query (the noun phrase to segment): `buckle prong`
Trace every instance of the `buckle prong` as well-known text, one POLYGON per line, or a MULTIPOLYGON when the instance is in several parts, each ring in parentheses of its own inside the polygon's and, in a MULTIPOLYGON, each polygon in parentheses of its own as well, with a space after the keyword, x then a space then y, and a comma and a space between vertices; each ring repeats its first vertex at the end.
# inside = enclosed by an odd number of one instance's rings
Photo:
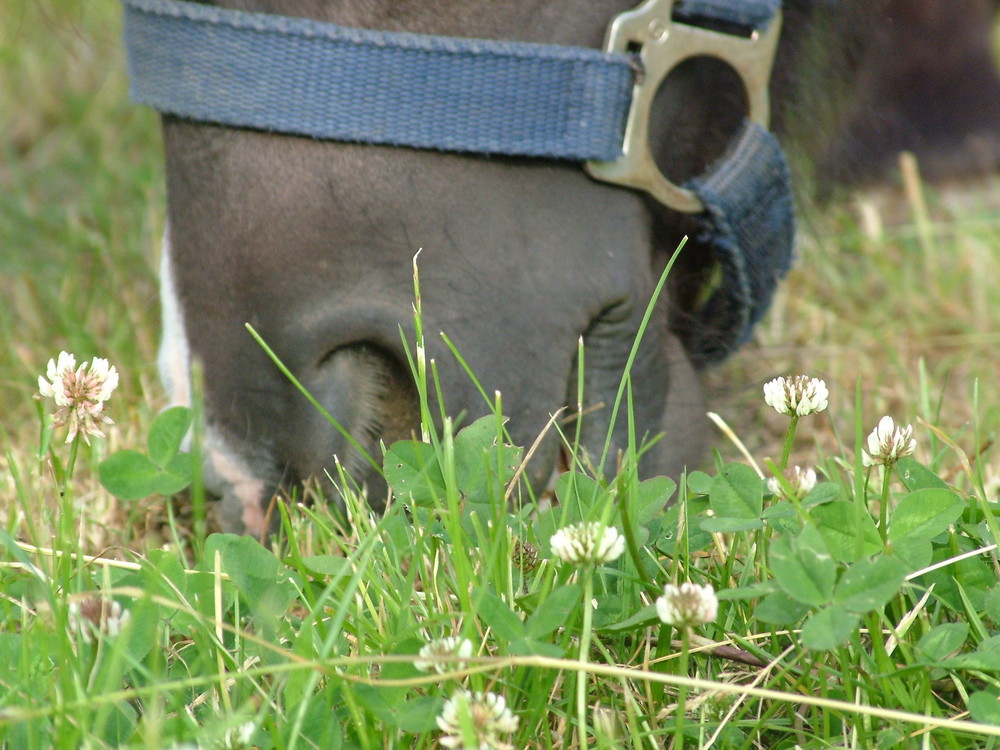
POLYGON ((671 16, 675 0, 648 0, 636 8, 618 15, 609 26, 605 42, 605 51, 624 53, 639 47, 641 75, 636 75, 621 156, 615 161, 588 161, 585 166, 589 174, 596 179, 645 191, 664 205, 684 213, 700 213, 704 207, 700 199, 691 191, 675 184, 666 178, 655 162, 649 143, 649 119, 653 102, 662 82, 677 65, 691 57, 710 56, 726 62, 738 75, 746 91, 749 105, 749 118, 767 128, 770 110, 768 86, 780 32, 781 16, 777 13, 766 28, 754 31, 749 37, 741 37, 677 21, 671 16))

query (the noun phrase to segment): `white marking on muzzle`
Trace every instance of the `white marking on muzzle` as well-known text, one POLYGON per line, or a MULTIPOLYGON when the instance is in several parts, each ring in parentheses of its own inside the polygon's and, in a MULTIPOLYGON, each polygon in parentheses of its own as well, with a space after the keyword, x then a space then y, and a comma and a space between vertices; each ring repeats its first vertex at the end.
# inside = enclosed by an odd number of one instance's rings
POLYGON ((238 514, 245 532, 259 537, 267 530, 263 503, 265 490, 265 481, 254 474, 247 461, 229 446, 223 436, 215 434, 210 425, 206 428, 205 453, 207 460, 205 464, 205 480, 206 486, 222 495, 223 511, 230 519, 224 526, 229 526, 235 519, 234 515, 238 514))
POLYGON ((171 405, 192 406, 190 371, 190 352, 184 324, 184 316, 174 282, 171 258, 170 227, 168 222, 165 226, 161 247, 160 282, 162 338, 158 354, 158 371, 171 405))
MULTIPOLYGON (((224 513, 236 514, 247 532, 260 535, 265 529, 263 501, 265 482, 254 474, 249 464, 229 443, 223 435, 217 434, 210 424, 205 428, 204 447, 205 487, 223 497, 224 513)), ((170 223, 163 228, 163 249, 160 258, 160 307, 163 331, 156 363, 171 406, 191 406, 191 351, 184 326, 184 313, 174 280, 173 264, 171 258, 170 223)), ((191 434, 184 439, 185 450, 189 450, 191 434)))
MULTIPOLYGON (((223 524, 232 529, 238 518, 246 532, 259 536, 266 530, 263 503, 266 482, 254 474, 249 463, 230 443, 225 436, 217 433, 211 425, 206 425, 204 436, 204 480, 206 488, 222 497, 224 514, 230 515, 229 523, 223 524)), ((191 357, 185 326, 184 313, 175 284, 171 253, 169 222, 164 228, 160 269, 160 282, 162 338, 158 354, 158 370, 171 406, 192 406, 191 357)), ((190 432, 184 442, 184 450, 190 450, 190 432)))

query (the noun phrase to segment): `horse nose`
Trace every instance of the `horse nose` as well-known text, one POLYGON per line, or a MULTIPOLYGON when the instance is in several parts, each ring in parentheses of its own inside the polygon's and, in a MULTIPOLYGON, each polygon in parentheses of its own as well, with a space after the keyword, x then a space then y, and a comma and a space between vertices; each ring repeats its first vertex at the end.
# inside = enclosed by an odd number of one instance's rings
POLYGON ((419 401, 409 370, 393 353, 373 343, 357 342, 337 347, 321 358, 313 368, 300 379, 316 404, 303 397, 297 401, 296 413, 286 433, 287 444, 283 453, 288 458, 290 471, 300 480, 312 476, 322 479, 326 474, 337 480, 335 458, 355 483, 367 485, 370 505, 378 510, 385 503, 385 486, 380 477, 382 458, 381 446, 410 437, 419 426, 419 401))

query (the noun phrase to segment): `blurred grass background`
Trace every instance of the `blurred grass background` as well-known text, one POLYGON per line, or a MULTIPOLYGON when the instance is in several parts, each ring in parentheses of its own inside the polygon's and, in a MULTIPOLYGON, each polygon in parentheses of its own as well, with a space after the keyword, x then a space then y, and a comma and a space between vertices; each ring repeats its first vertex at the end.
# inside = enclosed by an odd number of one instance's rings
MULTIPOLYGON (((0 386, 0 432, 5 444, 0 460, 0 508, 10 528, 17 525, 17 498, 38 491, 41 503, 54 493, 50 467, 37 454, 39 423, 33 395, 46 362, 64 348, 83 358, 106 356, 120 371, 123 382, 109 409, 118 425, 88 455, 77 474, 80 497, 101 507, 94 544, 126 543, 135 535, 121 527, 136 520, 105 495, 92 477, 92 466, 111 449, 141 446, 150 418, 165 402, 154 371, 158 323, 156 267, 164 204, 161 144, 156 114, 128 102, 118 3, 68 0, 5 0, 0 6, 0 386)), ((815 437, 829 454, 841 439, 852 444, 855 382, 862 379, 866 425, 886 412, 905 422, 920 417, 939 426, 971 455, 992 439, 1000 421, 1000 182, 992 180, 941 189, 924 186, 925 206, 896 187, 843 198, 824 208, 803 207, 799 261, 754 342, 707 378, 713 406, 757 455, 777 455, 787 421, 760 408, 762 382, 776 375, 802 372, 828 380, 832 406, 815 437), (980 420, 982 440, 972 434, 973 418, 980 420), (978 404, 972 397, 978 379, 978 404)), ((995 490, 1000 470, 996 449, 986 448, 981 459, 995 490)), ((729 459, 738 453, 720 434, 714 444, 729 459)))
POLYGON ((150 385, 145 381, 155 350, 157 316, 154 267, 155 237, 160 230, 163 199, 161 153, 155 115, 129 103, 120 38, 120 9, 116 3, 47 2, 43 0, 12 0, 0 6, 0 237, 0 270, 6 303, 0 311, 0 333, 4 338, 2 410, 6 429, 14 429, 33 392, 32 377, 50 354, 64 347, 85 356, 100 354, 122 363, 126 397, 133 400, 150 385))
MULTIPOLYGON (((0 507, 11 529, 19 495, 36 495, 39 511, 53 501, 52 467, 38 457, 39 421, 33 396, 47 360, 63 349, 77 353, 78 360, 104 355, 121 371, 121 384, 109 411, 117 424, 92 451, 81 453, 80 492, 82 502, 99 504, 105 512, 115 507, 93 479, 93 466, 109 449, 141 444, 149 419, 164 402, 154 374, 158 322, 155 263, 163 210, 162 156, 156 115, 129 102, 121 37, 121 11, 118 3, 63 0, 6 0, 0 4, 0 296, 0 439, 0 507)), ((106 531, 117 527, 117 513, 101 513, 106 531)), ((116 535, 98 533, 96 543, 111 541, 116 535)))
MULTIPOLYGON (((951 436, 970 457, 980 452, 984 473, 993 494, 1000 488, 1000 464, 991 445, 1000 423, 1000 180, 993 178, 939 186, 911 182, 909 194, 901 183, 844 197, 830 206, 802 208, 798 262, 753 343, 708 377, 719 410, 755 454, 777 455, 785 420, 758 408, 762 383, 774 375, 800 372, 825 379, 831 390, 830 410, 816 438, 827 454, 837 452, 841 443, 853 449, 855 386, 861 384, 863 422, 868 432, 885 413, 905 422, 923 420, 951 436)), ((930 437, 927 427, 918 427, 916 434, 930 437)))

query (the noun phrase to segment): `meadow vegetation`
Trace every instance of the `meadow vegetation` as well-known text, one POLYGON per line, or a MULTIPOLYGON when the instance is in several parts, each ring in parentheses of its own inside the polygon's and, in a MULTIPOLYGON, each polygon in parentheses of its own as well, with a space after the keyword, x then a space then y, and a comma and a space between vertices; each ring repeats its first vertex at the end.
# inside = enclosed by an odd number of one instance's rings
MULTIPOLYGON (((212 533, 194 461, 180 447, 195 415, 166 406, 155 375, 157 239, 162 228, 163 174, 156 116, 128 102, 117 4, 45 0, 9 0, 0 7, 0 434, 0 748, 265 748, 392 747, 986 748, 1000 745, 1000 590, 997 573, 1000 400, 1000 186, 995 181, 956 190, 923 186, 912 172, 894 188, 804 209, 799 262, 750 346, 708 376, 715 427, 714 456, 680 480, 637 478, 638 435, 614 479, 601 470, 618 458, 580 455, 546 498, 533 498, 515 479, 528 447, 505 442, 501 402, 484 393, 493 414, 473 423, 434 429, 426 401, 425 434, 387 448, 384 465, 393 496, 384 515, 373 516, 343 480, 346 514, 294 497, 280 507, 281 533, 267 541, 212 533), (53 401, 37 394, 48 361, 64 349, 83 361, 106 357, 119 375, 101 437, 66 444, 66 427, 52 427, 53 401), (827 406, 791 416, 761 390, 774 377, 801 373, 825 380, 827 406), (885 456, 867 438, 884 415, 912 428, 913 454, 885 456)), ((409 342, 415 379, 423 393, 435 383, 416 341, 409 342)), ((570 448, 576 425, 556 423, 570 448)), ((616 407, 629 418, 627 382, 616 407)))

